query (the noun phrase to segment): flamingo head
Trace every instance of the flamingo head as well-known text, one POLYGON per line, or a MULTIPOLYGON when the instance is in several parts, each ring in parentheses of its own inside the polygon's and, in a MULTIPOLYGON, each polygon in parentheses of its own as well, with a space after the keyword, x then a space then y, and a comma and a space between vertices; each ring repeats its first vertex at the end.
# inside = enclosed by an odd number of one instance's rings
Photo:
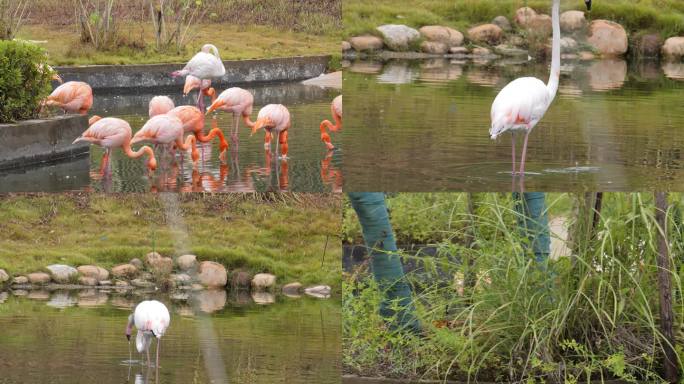
POLYGON ((212 103, 210 107, 207 108, 206 114, 208 114, 218 109, 226 104, 226 103, 223 99, 219 98, 212 103))
POLYGON ((275 124, 271 118, 267 116, 263 117, 261 117, 256 120, 252 129, 251 135, 255 135, 256 131, 262 128, 266 129, 270 129, 274 127, 276 125, 275 124))
POLYGON ((196 77, 191 75, 187 75, 185 81, 183 92, 184 96, 191 92, 194 89, 200 87, 201 82, 199 78, 196 77))
POLYGON ((100 116, 96 115, 93 116, 88 120, 89 126, 93 124, 102 119, 100 116))
POLYGON ((52 80, 58 81, 61 84, 63 84, 63 79, 56 73, 55 72, 52 76, 52 80))
POLYGON ((134 322, 133 318, 133 314, 129 315, 126 329, 125 334, 128 341, 130 341, 131 334, 132 330, 132 327, 134 322))
POLYGON ((588 11, 591 11, 592 1, 593 0, 585 0, 585 4, 587 8, 588 11))
POLYGON ((217 57, 219 57, 219 53, 217 48, 215 45, 211 44, 206 44, 202 47, 201 51, 206 53, 210 53, 217 57))
POLYGON ((155 171, 157 168, 157 162, 155 157, 153 153, 152 153, 149 158, 147 162, 147 166, 150 171, 155 171))

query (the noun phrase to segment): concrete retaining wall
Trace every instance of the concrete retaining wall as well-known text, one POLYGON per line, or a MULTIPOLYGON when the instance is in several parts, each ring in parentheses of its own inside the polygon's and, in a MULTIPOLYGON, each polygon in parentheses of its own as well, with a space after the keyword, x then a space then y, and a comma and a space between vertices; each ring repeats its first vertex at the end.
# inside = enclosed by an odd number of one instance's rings
MULTIPOLYGON (((175 79, 168 74, 184 67, 184 63, 176 64, 122 65, 103 65, 76 67, 55 67, 65 81, 85 81, 94 89, 120 88, 130 88, 172 86, 182 87, 185 79, 180 77, 175 79)), ((214 87, 249 83, 291 81, 303 80, 321 75, 326 69, 331 56, 314 56, 249 60, 223 61, 227 72, 219 81, 213 81, 214 87)))
POLYGON ((29 120, 13 124, 0 124, 0 142, 2 146, 0 153, 0 170, 22 167, 69 158, 87 155, 90 147, 89 143, 79 143, 75 145, 71 144, 88 126, 87 116, 73 115, 67 115, 41 120, 29 120))

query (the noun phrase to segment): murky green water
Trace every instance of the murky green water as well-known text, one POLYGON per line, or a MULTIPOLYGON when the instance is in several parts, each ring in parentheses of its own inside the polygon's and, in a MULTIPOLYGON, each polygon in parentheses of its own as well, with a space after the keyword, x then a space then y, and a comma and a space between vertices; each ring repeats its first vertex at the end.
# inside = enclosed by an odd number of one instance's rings
MULTIPOLYGON (((171 314, 171 324, 161 343, 158 383, 339 383, 341 370, 340 305, 338 299, 320 300, 304 297, 297 299, 277 296, 275 304, 258 305, 248 293, 236 296, 225 291, 202 291, 186 299, 159 295, 153 296, 167 305, 171 314)), ((137 303, 152 296, 140 294, 109 294, 92 290, 72 291, 74 292, 20 291, 14 294, 0 291, 0 384, 31 383, 77 384, 82 383, 155 383, 157 372, 140 363, 140 357, 132 346, 134 363, 129 364, 128 344, 124 334, 127 317, 137 303)), ((257 301, 271 298, 256 297, 257 301)))
MULTIPOLYGON (((329 154, 320 138, 319 127, 321 120, 330 119, 330 102, 340 92, 294 83, 287 83, 247 88, 255 97, 252 119, 255 120, 259 109, 266 104, 279 103, 286 105, 291 113, 292 125, 289 131, 289 158, 286 162, 270 159, 264 148, 264 132, 259 132, 250 138, 251 131, 241 123, 238 150, 231 144, 229 160, 223 164, 218 158, 218 140, 200 146, 201 159, 198 167, 194 170, 188 155, 182 163, 179 156, 174 163, 169 159, 159 164, 159 168, 150 178, 146 170, 144 160, 127 158, 118 148, 113 153, 111 178, 102 178, 100 171, 101 159, 104 152, 100 147, 91 146, 90 159, 77 159, 69 162, 0 173, 0 192, 82 190, 116 192, 179 191, 212 191, 216 192, 284 190, 314 192, 341 190, 341 149, 329 154)), ((135 133, 148 119, 148 102, 154 95, 169 95, 177 105, 195 104, 196 92, 182 98, 181 89, 143 89, 137 94, 115 94, 95 90, 91 115, 119 117, 129 122, 135 133)), ((233 115, 220 111, 216 122, 228 139, 233 115)), ((205 133, 211 128, 211 118, 206 118, 205 133)), ((340 140, 339 134, 332 138, 337 144, 340 140)))
MULTIPOLYGON (((384 63, 358 61, 346 68, 343 82, 345 98, 344 166, 345 190, 418 191, 453 190, 480 191, 506 191, 512 188, 510 135, 504 135, 495 142, 488 137, 491 104, 499 90, 516 77, 533 75, 546 81, 549 69, 545 63, 519 62, 469 62, 440 60, 405 61, 397 60, 384 63)), ((684 143, 684 64, 663 64, 656 62, 630 63, 620 60, 602 60, 583 62, 563 60, 559 94, 545 117, 530 135, 524 186, 526 190, 558 191, 581 190, 620 190, 681 189, 684 185, 681 153, 684 143)), ((522 145, 517 146, 519 157, 522 145)))

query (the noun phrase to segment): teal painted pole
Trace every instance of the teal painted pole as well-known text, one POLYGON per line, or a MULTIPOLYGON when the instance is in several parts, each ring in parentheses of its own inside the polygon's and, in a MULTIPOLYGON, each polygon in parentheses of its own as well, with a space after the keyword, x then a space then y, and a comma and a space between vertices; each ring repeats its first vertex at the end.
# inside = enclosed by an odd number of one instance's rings
POLYGON ((404 329, 417 333, 421 331, 421 326, 415 315, 415 308, 412 302, 412 292, 404 274, 403 267, 400 258, 396 253, 397 249, 396 243, 385 202, 385 197, 383 193, 369 192, 361 192, 357 193, 348 193, 352 205, 358 216, 362 229, 365 243, 371 257, 371 267, 374 278, 385 297, 380 307, 380 315, 387 319, 397 319, 389 325, 395 329, 404 329))
POLYGON ((518 224, 521 229, 523 236, 527 238, 535 256, 536 261, 540 263, 547 263, 550 252, 550 233, 545 201, 545 193, 539 192, 524 192, 521 200, 520 193, 513 193, 515 209, 518 214, 518 224))

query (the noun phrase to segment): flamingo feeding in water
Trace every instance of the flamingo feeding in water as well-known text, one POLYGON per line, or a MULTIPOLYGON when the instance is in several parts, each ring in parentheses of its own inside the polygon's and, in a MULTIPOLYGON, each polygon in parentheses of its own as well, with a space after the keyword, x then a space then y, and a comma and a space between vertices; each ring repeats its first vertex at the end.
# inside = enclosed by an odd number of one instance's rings
MULTIPOLYGON (((202 47, 201 51, 194 55, 182 70, 175 71, 171 73, 172 77, 184 76, 191 75, 201 80, 210 80, 213 78, 219 78, 225 75, 225 68, 220 58, 217 47, 211 44, 206 44, 202 47)), ((197 104, 198 108, 202 111, 204 110, 204 104, 202 94, 202 92, 199 92, 197 104)))
POLYGON ((158 115, 165 114, 171 110, 175 107, 173 100, 166 96, 155 96, 150 100, 148 109, 149 117, 152 117, 158 115))
MULTIPOLYGON (((512 135, 512 172, 515 177, 516 171, 515 163, 516 157, 515 144, 516 132, 525 132, 519 175, 524 178, 525 161, 529 134, 537 124, 541 120, 554 99, 559 85, 560 67, 560 27, 559 16, 560 0, 553 0, 552 7, 552 26, 553 32, 551 72, 549 77, 548 84, 544 84, 542 80, 532 77, 526 77, 515 79, 503 88, 496 97, 491 108, 491 127, 489 133, 493 140, 505 132, 510 131, 512 135)), ((585 0, 586 8, 591 11, 591 0, 585 0)))
POLYGON ((253 95, 248 91, 244 89, 235 87, 226 90, 221 93, 207 110, 206 114, 208 114, 218 109, 233 113, 233 125, 231 128, 231 136, 236 146, 238 142, 238 129, 240 116, 242 118, 246 126, 253 128, 255 123, 251 121, 250 117, 253 107, 253 95))
POLYGON ((157 164, 153 151, 149 146, 144 146, 135 152, 131 148, 132 131, 130 125, 124 120, 117 118, 101 118, 98 116, 93 116, 90 120, 90 126, 81 136, 74 140, 73 144, 78 142, 85 141, 101 146, 105 148, 105 153, 102 159, 101 168, 103 175, 110 162, 111 152, 113 148, 121 147, 125 154, 131 158, 137 158, 146 153, 149 157, 147 164, 149 171, 155 171, 157 164))
POLYGON ((146 352, 149 366, 150 360, 149 349, 151 345, 153 336, 157 339, 156 362, 155 367, 159 367, 159 359, 160 339, 165 333, 170 323, 170 316, 167 307, 161 302, 155 300, 151 300, 142 302, 137 305, 133 314, 129 315, 126 330, 126 338, 130 341, 133 324, 137 328, 136 343, 136 348, 139 353, 146 352))
POLYGON ((171 144, 175 144, 177 148, 185 151, 192 149, 192 159, 195 164, 199 158, 199 154, 196 148, 196 137, 190 134, 183 143, 183 122, 175 116, 168 114, 154 116, 147 121, 140 130, 136 132, 132 139, 131 143, 135 143, 145 141, 149 141, 155 144, 159 144, 163 146, 168 150, 171 144))
POLYGON ((93 96, 91 87, 85 82, 70 81, 60 85, 50 94, 45 102, 45 105, 50 106, 55 106, 63 109, 65 114, 68 112, 76 112, 85 115, 91 107, 93 103, 93 96))
POLYGON ((203 132, 205 115, 197 108, 193 106, 179 106, 168 112, 168 114, 177 117, 183 124, 183 132, 195 134, 196 140, 203 143, 210 142, 214 137, 218 137, 219 141, 219 147, 220 153, 219 158, 224 161, 225 157, 225 154, 229 146, 221 130, 217 127, 212 128, 206 136, 203 132))
POLYGON ((335 148, 331 141, 330 134, 326 132, 326 128, 331 132, 336 132, 342 129, 342 94, 333 99, 331 106, 331 110, 335 124, 333 125, 329 120, 325 120, 321 122, 320 127, 321 139, 325 144, 328 150, 332 150, 335 148))
POLYGON ((184 96, 188 95, 193 89, 198 88, 200 93, 197 97, 202 97, 207 96, 211 98, 212 104, 216 98, 216 93, 215 89, 211 85, 211 80, 207 79, 203 80, 191 75, 187 75, 185 81, 183 92, 184 96))
POLYGON ((286 160, 288 151, 288 145, 287 141, 288 137, 288 130, 291 124, 290 114, 287 108, 281 104, 268 104, 259 111, 257 118, 252 129, 252 136, 259 129, 263 128, 266 132, 265 137, 265 142, 264 147, 268 149, 270 147, 271 135, 276 133, 278 136, 278 142, 276 146, 276 156, 279 152, 278 146, 282 146, 282 158, 286 160))

